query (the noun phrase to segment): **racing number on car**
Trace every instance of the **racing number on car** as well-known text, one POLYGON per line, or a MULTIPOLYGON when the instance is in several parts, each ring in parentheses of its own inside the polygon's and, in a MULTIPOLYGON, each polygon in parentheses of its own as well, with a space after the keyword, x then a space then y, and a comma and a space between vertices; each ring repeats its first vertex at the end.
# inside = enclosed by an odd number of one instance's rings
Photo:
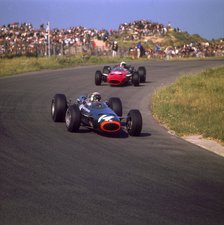
POLYGON ((98 122, 101 122, 102 120, 105 121, 109 121, 113 118, 115 117, 113 116, 111 116, 103 115, 99 117, 98 122))

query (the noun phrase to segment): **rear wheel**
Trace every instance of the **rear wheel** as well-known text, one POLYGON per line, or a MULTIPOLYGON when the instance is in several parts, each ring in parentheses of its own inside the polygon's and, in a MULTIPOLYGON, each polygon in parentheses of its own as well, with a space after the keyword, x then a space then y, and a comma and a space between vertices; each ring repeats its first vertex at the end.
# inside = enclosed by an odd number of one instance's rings
POLYGON ((132 82, 134 86, 139 86, 140 81, 140 77, 138 73, 139 72, 134 72, 132 78, 132 82))
POLYGON ((70 132, 77 132, 79 129, 81 120, 81 116, 79 108, 76 104, 71 105, 68 109, 67 109, 65 117, 65 121, 67 129, 70 132))
POLYGON ((141 132, 142 128, 142 118, 141 114, 139 110, 130 110, 127 116, 126 125, 127 133, 128 131, 129 135, 134 136, 139 136, 141 132))
POLYGON ((121 118, 122 114, 122 103, 120 99, 120 98, 115 97, 111 97, 108 102, 109 103, 109 107, 118 115, 116 116, 120 116, 121 118))
POLYGON ((95 76, 95 85, 99 86, 100 84, 101 86, 102 79, 102 75, 101 71, 96 71, 95 76))
POLYGON ((140 67, 139 66, 138 71, 140 77, 140 81, 141 83, 145 83, 146 81, 146 71, 145 67, 140 67))
POLYGON ((111 67, 109 66, 104 66, 103 69, 103 74, 107 74, 111 71, 111 67))
POLYGON ((52 100, 51 107, 51 115, 54 122, 64 122, 65 120, 65 115, 67 108, 67 100, 65 95, 63 94, 56 94, 52 100))

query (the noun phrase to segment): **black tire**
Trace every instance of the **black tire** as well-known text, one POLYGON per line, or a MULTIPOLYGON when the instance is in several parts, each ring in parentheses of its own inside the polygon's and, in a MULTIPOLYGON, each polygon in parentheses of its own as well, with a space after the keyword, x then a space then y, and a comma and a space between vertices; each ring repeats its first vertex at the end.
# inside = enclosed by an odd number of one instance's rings
POLYGON ((104 66, 103 69, 103 74, 107 74, 111 71, 111 67, 109 66, 104 66))
POLYGON ((122 103, 120 99, 120 98, 115 97, 111 97, 108 102, 109 106, 117 115, 118 116, 120 116, 121 118, 122 114, 122 103))
POLYGON ((138 72, 140 77, 140 81, 141 83, 145 83, 146 81, 146 68, 142 66, 143 67, 139 67, 138 70, 138 72))
POLYGON ((140 111, 135 109, 136 110, 130 110, 127 116, 126 125, 127 132, 128 132, 130 136, 139 136, 141 132, 142 128, 142 117, 140 111))
POLYGON ((139 86, 140 81, 140 77, 138 73, 139 72, 134 72, 132 76, 132 82, 134 86, 139 86))
POLYGON ((95 76, 95 85, 99 86, 100 84, 101 86, 102 79, 102 75, 101 71, 97 70, 99 71, 96 71, 95 76))
POLYGON ((70 132, 77 132, 79 129, 81 120, 81 116, 79 108, 76 104, 71 105, 68 109, 67 109, 65 117, 65 121, 67 129, 70 132))
POLYGON ((63 94, 56 94, 52 100, 51 107, 51 115, 54 122, 64 122, 65 120, 65 114, 68 106, 67 105, 67 100, 65 95, 63 94))

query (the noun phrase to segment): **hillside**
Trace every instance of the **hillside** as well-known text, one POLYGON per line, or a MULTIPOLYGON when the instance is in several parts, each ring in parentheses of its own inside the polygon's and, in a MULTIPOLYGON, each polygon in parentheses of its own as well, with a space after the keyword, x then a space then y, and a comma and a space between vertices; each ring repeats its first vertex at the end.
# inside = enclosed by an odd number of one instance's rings
POLYGON ((140 38, 137 38, 133 40, 127 40, 129 39, 125 38, 131 34, 129 33, 118 35, 111 35, 109 39, 110 41, 115 40, 119 41, 120 46, 124 48, 128 48, 129 47, 137 44, 137 42, 141 41, 145 48, 154 48, 156 44, 160 45, 162 49, 164 49, 168 46, 175 46, 177 47, 193 43, 193 44, 200 43, 205 43, 209 41, 197 34, 191 35, 187 32, 178 32, 173 29, 170 29, 166 34, 162 35, 154 35, 144 36, 140 38))

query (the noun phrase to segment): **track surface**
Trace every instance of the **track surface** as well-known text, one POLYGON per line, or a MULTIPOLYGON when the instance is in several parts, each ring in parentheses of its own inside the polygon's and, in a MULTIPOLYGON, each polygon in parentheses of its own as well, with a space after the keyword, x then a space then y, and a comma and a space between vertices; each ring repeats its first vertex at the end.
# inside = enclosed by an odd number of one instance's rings
POLYGON ((223 65, 223 61, 202 61, 170 62, 166 61, 142 63, 148 71, 147 82, 139 87, 130 86, 113 88, 107 85, 96 87, 93 80, 95 71, 102 66, 95 66, 57 71, 51 71, 0 79, 0 225, 68 225, 72 224, 83 225, 156 225, 160 224, 181 225, 220 225, 224 223, 224 159, 214 154, 174 136, 170 135, 152 119, 149 109, 150 97, 155 89, 164 84, 170 83, 179 75, 190 72, 196 72, 208 67, 223 65), (64 123, 53 123, 50 116, 50 103, 54 93, 64 93, 70 98, 75 99, 82 94, 87 94, 98 90, 105 99, 112 96, 122 98, 125 115, 131 108, 137 108, 141 110, 144 123, 142 136, 138 137, 129 137, 124 131, 120 137, 106 137, 83 129, 78 133, 74 134, 67 132, 64 123))

